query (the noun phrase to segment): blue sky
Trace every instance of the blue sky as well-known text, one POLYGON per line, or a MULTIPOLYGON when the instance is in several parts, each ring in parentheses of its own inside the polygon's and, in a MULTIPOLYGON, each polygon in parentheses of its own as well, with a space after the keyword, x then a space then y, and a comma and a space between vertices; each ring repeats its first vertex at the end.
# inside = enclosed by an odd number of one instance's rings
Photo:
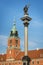
POLYGON ((29 15, 32 19, 30 22, 30 24, 28 28, 28 38, 29 36, 28 41, 28 48, 29 50, 33 50, 37 48, 41 49, 42 47, 43 49, 43 0, 0 0, 0 53, 5 53, 7 48, 7 42, 8 44, 7 40, 8 42, 8 38, 10 34, 10 32, 12 28, 14 21, 16 21, 16 27, 18 31, 21 42, 20 45, 21 43, 20 48, 21 46, 21 50, 24 50, 24 28, 23 23, 20 19, 22 16, 23 18, 24 12, 23 13, 23 8, 26 4, 30 4, 29 11, 28 10, 29 15))

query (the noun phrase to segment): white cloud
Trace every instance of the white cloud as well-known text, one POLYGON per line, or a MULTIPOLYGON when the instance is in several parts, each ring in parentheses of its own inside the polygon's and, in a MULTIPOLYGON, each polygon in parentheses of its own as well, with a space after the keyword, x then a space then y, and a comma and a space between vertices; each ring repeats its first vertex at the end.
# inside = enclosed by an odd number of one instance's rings
POLYGON ((31 24, 32 22, 31 27, 42 27, 43 26, 43 22, 42 22, 38 20, 32 20, 31 24))
MULTIPOLYGON (((6 49, 8 43, 8 37, 3 35, 0 35, 0 53, 2 53, 2 52, 6 52, 5 48, 6 49), (2 47, 4 47, 2 48, 2 47), (2 49, 2 50, 1 50, 2 49)), ((32 49, 35 49, 38 48, 38 45, 39 45, 37 40, 37 42, 33 40, 34 41, 30 40, 28 41, 28 49, 32 50, 32 49)), ((22 42, 20 43, 20 47, 22 51, 24 50, 24 40, 23 39, 22 40, 20 40, 22 42)))
POLYGON ((6 53, 7 43, 8 37, 3 35, 0 35, 0 54, 5 53, 6 53))
POLYGON ((0 35, 0 45, 6 46, 7 44, 8 37, 3 35, 0 35))
MULTIPOLYGON (((33 50, 31 49, 36 49, 38 46, 38 42, 34 41, 28 41, 28 49, 33 50)), ((20 44, 21 44, 21 49, 23 52, 24 48, 24 40, 22 40, 20 44)))
POLYGON ((29 41, 29 44, 27 44, 31 47, 36 47, 37 45, 37 43, 33 41, 29 41))

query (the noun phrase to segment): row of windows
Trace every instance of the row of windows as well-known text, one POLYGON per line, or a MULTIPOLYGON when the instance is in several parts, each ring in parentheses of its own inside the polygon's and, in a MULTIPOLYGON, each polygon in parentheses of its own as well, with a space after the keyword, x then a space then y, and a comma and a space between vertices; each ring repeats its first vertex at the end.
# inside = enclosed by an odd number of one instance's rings
MULTIPOLYGON (((18 45, 18 40, 14 40, 16 41, 16 48, 18 46, 17 43, 18 45)), ((12 44, 12 40, 10 40, 10 43, 12 44)), ((10 48, 12 48, 12 45, 11 46, 10 44, 10 48)))
MULTIPOLYGON (((10 48, 12 48, 12 45, 10 45, 10 48)), ((18 46, 16 43, 16 48, 18 46)))
MULTIPOLYGON (((18 43, 18 40, 15 40, 16 44, 18 43)), ((12 43, 12 40, 10 40, 10 43, 12 43)))
MULTIPOLYGON (((33 60, 32 63, 33 64, 35 64, 33 60)), ((37 61, 37 64, 39 64, 39 61, 37 61)))
MULTIPOLYGON (((20 64, 20 62, 16 63, 18 62, 14 63, 8 63, 8 65, 9 65, 20 64)), ((6 63, 2 63, 1 65, 7 65, 6 63)))
MULTIPOLYGON (((32 64, 35 64, 34 60, 33 62, 32 60, 32 64)), ((20 62, 16 63, 14 64, 18 64, 18 63, 21 64, 20 62)), ((39 61, 37 61, 37 64, 39 64, 39 61)), ((11 65, 11 63, 10 63, 7 65, 11 65)), ((6 65, 6 64, 2 64, 2 65, 6 65)))

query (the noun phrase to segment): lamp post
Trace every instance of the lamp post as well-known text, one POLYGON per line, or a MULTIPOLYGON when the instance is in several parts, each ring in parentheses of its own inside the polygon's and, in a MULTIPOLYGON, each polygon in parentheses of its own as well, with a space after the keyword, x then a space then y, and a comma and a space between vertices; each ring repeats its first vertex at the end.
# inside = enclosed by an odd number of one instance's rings
POLYGON ((26 5, 23 10, 24 10, 24 17, 21 18, 22 22, 23 20, 24 28, 24 50, 25 54, 23 58, 22 57, 23 63, 23 65, 29 65, 30 59, 28 56, 28 29, 29 21, 31 21, 31 19, 28 15, 28 6, 26 5))

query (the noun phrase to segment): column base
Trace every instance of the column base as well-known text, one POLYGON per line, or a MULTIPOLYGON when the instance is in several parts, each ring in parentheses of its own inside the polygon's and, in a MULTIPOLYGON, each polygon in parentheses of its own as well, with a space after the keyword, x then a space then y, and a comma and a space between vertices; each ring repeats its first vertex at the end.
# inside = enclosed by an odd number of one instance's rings
POLYGON ((23 63, 23 65, 29 65, 29 64, 31 60, 28 56, 24 56, 22 59, 23 63))

